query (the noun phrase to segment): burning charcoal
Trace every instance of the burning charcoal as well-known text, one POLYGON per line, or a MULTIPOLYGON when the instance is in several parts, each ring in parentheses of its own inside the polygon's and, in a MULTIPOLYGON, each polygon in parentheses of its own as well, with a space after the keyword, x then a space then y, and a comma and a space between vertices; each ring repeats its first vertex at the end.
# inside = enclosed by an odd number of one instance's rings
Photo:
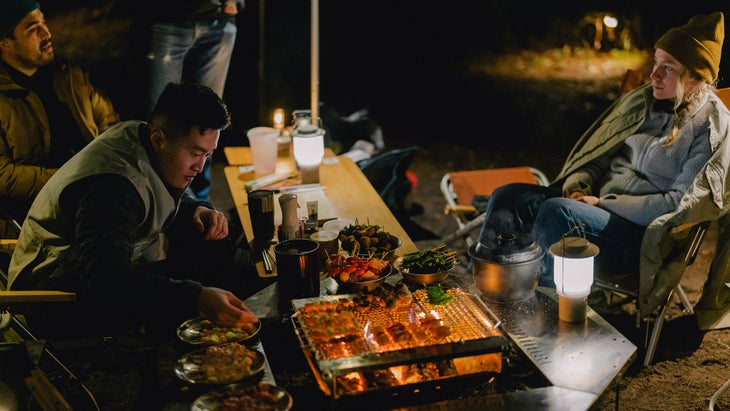
POLYGON ((405 378, 404 383, 409 384, 418 383, 423 381, 424 377, 421 372, 420 368, 418 364, 410 364, 405 374, 405 378))
POLYGON ((439 374, 444 377, 449 377, 458 375, 458 372, 453 363, 452 360, 441 360, 437 364, 439 370, 439 374))
POLYGON ((366 378, 371 388, 375 388, 392 387, 399 385, 397 380, 389 369, 379 369, 370 371, 366 378))

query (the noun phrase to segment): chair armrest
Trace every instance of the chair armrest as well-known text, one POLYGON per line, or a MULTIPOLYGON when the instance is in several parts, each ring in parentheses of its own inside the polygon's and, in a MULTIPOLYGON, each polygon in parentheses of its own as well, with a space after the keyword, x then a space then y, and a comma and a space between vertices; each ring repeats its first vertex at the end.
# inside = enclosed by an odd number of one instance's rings
POLYGON ((689 222, 691 223, 686 223, 678 226, 672 227, 669 230, 670 234, 677 234, 685 231, 692 228, 701 223, 693 222, 689 222))
POLYGON ((477 208, 473 206, 459 205, 446 205, 444 208, 444 215, 454 214, 458 214, 462 215, 467 214, 472 214, 477 212, 477 208))
POLYGON ((51 290, 26 290, 10 291, 0 290, 0 303, 34 302, 72 302, 76 300, 76 294, 74 293, 51 290))
POLYGON ((15 247, 17 243, 17 239, 0 239, 0 249, 2 249, 13 250, 15 247))

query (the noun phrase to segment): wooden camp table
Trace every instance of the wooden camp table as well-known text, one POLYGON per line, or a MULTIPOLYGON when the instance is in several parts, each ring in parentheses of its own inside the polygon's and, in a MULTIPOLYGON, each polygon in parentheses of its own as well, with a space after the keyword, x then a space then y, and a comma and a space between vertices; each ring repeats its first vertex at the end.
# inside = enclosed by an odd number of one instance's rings
MULTIPOLYGON (((306 215, 306 202, 309 198, 318 200, 320 221, 339 218, 380 226, 384 230, 397 237, 402 241, 401 247, 395 252, 399 255, 415 251, 417 247, 359 168, 350 158, 343 156, 335 156, 331 149, 326 149, 324 162, 320 167, 320 183, 323 187, 317 190, 299 193, 300 216, 306 215)), ((224 151, 230 164, 224 170, 228 185, 247 240, 253 242, 253 233, 248 208, 247 192, 244 186, 246 182, 258 177, 249 167, 252 162, 250 147, 225 147, 224 151)), ((296 172, 296 165, 292 155, 281 155, 277 162, 276 173, 296 172)), ((263 263, 255 256, 258 274, 262 277, 275 276, 276 272, 269 274, 265 272, 263 263)), ((295 178, 274 185, 274 187, 295 186, 300 182, 295 178)), ((274 203, 276 212, 275 225, 280 222, 281 217, 278 201, 274 203)))

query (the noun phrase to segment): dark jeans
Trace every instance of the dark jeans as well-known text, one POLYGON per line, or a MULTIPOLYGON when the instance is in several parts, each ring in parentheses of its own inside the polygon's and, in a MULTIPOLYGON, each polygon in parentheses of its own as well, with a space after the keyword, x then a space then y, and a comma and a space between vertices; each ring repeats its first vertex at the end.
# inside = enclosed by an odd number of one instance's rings
POLYGON ((553 257, 547 251, 551 245, 559 241, 569 232, 577 227, 569 236, 582 236, 599 247, 600 251, 595 260, 595 271, 610 273, 633 271, 638 270, 641 242, 646 227, 635 224, 617 215, 598 207, 589 205, 582 202, 562 197, 559 188, 519 183, 499 187, 494 191, 487 207, 484 223, 479 238, 480 243, 489 244, 495 234, 501 232, 516 232, 529 234, 532 238, 546 253, 541 265, 540 278, 540 286, 554 287, 553 274, 553 257))

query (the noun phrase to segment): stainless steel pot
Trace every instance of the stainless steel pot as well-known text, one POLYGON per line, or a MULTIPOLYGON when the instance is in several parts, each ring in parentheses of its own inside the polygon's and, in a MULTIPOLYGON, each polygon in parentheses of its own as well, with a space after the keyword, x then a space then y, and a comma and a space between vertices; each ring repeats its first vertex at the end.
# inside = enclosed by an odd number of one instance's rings
POLYGON ((487 299, 500 302, 524 300, 533 296, 538 284, 541 260, 546 252, 532 240, 524 247, 526 236, 519 238, 515 235, 498 235, 494 244, 490 247, 480 242, 476 243, 469 248, 468 253, 472 259, 473 275, 476 287, 487 299), (522 243, 520 247, 515 246, 522 243))

